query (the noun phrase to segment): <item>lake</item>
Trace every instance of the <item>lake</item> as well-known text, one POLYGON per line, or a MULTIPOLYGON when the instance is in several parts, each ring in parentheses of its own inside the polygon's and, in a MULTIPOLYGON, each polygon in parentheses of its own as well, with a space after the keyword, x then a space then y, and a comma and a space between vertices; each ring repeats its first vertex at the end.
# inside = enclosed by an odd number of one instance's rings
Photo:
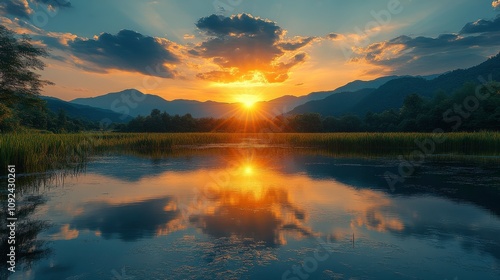
POLYGON ((466 158, 428 160, 403 182, 391 189, 384 175, 387 171, 397 173, 399 160, 387 158, 359 158, 337 157, 303 149, 212 147, 164 155, 117 154, 96 157, 81 170, 74 172, 26 175, 18 179, 18 198, 23 210, 18 231, 19 246, 27 248, 28 253, 18 256, 17 271, 8 279, 314 279, 500 279, 500 169, 497 162, 488 159, 466 158))

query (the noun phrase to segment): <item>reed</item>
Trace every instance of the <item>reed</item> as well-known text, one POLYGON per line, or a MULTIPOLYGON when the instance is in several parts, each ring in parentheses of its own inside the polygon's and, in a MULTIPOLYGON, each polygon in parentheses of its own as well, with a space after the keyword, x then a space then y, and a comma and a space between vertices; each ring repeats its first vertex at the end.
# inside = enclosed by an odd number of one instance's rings
MULTIPOLYGON (((32 133, 28 134, 0 134, 0 166, 5 167, 10 164, 15 164, 20 172, 41 172, 51 169, 58 169, 71 164, 81 164, 87 161, 89 157, 107 152, 122 151, 136 151, 147 154, 184 148, 184 149, 211 144, 232 143, 239 143, 247 141, 252 141, 273 146, 304 147, 324 150, 336 154, 383 155, 392 155, 407 154, 420 149, 416 142, 432 141, 434 135, 427 133, 335 133, 319 134, 285 133, 254 134, 234 133, 171 133, 163 134, 141 133, 91 133, 69 134, 43 134, 32 133)), ((494 132, 478 132, 476 133, 451 133, 442 135, 446 139, 441 143, 434 142, 435 149, 432 155, 447 154, 500 156, 500 133, 494 132)), ((5 173, 2 167, 0 173, 5 173)))

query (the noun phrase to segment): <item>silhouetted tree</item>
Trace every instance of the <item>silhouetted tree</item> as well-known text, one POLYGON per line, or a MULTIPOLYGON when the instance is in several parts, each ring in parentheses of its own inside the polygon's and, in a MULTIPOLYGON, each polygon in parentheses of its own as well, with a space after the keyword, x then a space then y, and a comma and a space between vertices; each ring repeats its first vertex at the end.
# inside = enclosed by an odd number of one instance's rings
POLYGON ((47 52, 42 48, 33 45, 30 38, 24 35, 20 37, 5 27, 0 24, 0 103, 4 105, 0 109, 0 129, 9 127, 4 122, 10 120, 10 125, 17 122, 11 119, 15 117, 22 118, 21 110, 26 107, 38 107, 43 106, 43 101, 37 97, 40 93, 42 87, 52 83, 41 79, 41 75, 35 72, 35 71, 44 69, 45 65, 40 58, 47 56, 47 52))

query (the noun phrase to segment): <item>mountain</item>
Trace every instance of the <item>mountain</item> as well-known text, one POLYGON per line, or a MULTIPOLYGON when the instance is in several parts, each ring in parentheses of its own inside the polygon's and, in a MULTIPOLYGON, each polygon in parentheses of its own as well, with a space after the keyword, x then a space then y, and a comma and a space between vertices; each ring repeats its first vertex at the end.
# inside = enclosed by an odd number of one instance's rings
POLYGON ((289 95, 284 96, 265 102, 259 102, 259 108, 263 108, 267 112, 278 112, 278 111, 282 114, 287 112, 300 105, 304 104, 308 102, 317 100, 321 100, 334 94, 346 92, 353 92, 369 88, 377 88, 389 81, 399 78, 399 76, 388 76, 366 81, 357 80, 349 83, 334 90, 330 91, 313 92, 307 95, 298 97, 289 95))
POLYGON ((238 104, 222 103, 211 101, 202 102, 190 100, 178 100, 168 101, 158 96, 149 94, 145 94, 135 89, 127 89, 127 90, 89 98, 80 98, 70 101, 73 104, 85 105, 108 110, 122 114, 128 114, 134 117, 140 115, 145 116, 150 114, 153 109, 158 109, 161 111, 165 111, 171 115, 177 114, 182 115, 189 113, 194 117, 198 118, 203 117, 213 117, 217 118, 226 116, 242 106, 238 104))
POLYGON ((415 93, 428 98, 432 97, 436 92, 441 91, 450 94, 461 87, 468 82, 479 84, 481 76, 488 81, 490 74, 493 80, 500 81, 500 54, 489 59, 481 64, 471 68, 452 71, 431 79, 432 76, 428 77, 400 77, 389 81, 367 94, 366 90, 352 93, 355 96, 349 96, 349 93, 342 94, 335 98, 328 97, 319 101, 311 101, 297 107, 289 112, 290 114, 307 113, 318 113, 324 116, 338 116, 346 114, 354 114, 362 117, 368 112, 380 112, 390 109, 396 109, 401 107, 405 98, 409 95, 415 93))
MULTIPOLYGON (((145 94, 135 89, 128 89, 120 92, 109 93, 101 96, 86 98, 80 98, 70 101, 73 104, 85 105, 108 110, 121 114, 125 114, 133 116, 144 115, 149 115, 153 109, 158 109, 167 112, 172 115, 178 114, 183 115, 189 113, 194 117, 212 117, 217 118, 231 116, 236 112, 241 111, 241 104, 233 103, 225 103, 210 101, 202 102, 190 100, 178 100, 168 101, 158 96, 149 94, 145 94)), ((319 100, 336 93, 347 91, 354 91, 365 88, 376 88, 388 81, 398 78, 397 76, 379 78, 371 81, 355 81, 347 84, 333 91, 315 92, 299 97, 290 95, 286 95, 269 101, 258 102, 258 107, 263 114, 269 116, 274 116, 283 114, 300 105, 312 100, 319 100)))
POLYGON ((349 114, 351 113, 353 107, 357 105, 361 101, 375 91, 377 89, 362 89, 354 92, 345 92, 333 94, 321 100, 316 100, 310 101, 293 109, 289 114, 319 113, 325 116, 336 115, 334 116, 349 114))
MULTIPOLYGON (((355 92, 366 89, 376 89, 390 81, 404 77, 402 76, 387 76, 367 81, 357 80, 349 83, 334 90, 330 91, 313 92, 307 95, 298 97, 289 95, 287 95, 265 102, 259 102, 259 108, 260 108, 272 115, 284 114, 296 107, 311 101, 321 100, 334 94, 351 92, 355 92)), ((439 76, 439 73, 434 75, 431 75, 419 77, 427 80, 431 80, 439 76)), ((407 78, 412 76, 403 76, 407 78)))
POLYGON ((338 88, 332 91, 319 92, 315 92, 311 93, 306 96, 305 100, 309 101, 314 100, 320 100, 325 98, 335 93, 354 92, 364 89, 371 88, 377 88, 390 81, 401 77, 398 76, 387 76, 368 81, 356 80, 338 88))
POLYGON ((74 118, 81 119, 98 122, 104 119, 108 119, 113 122, 122 123, 128 122, 131 118, 131 116, 117 113, 113 112, 114 111, 83 105, 75 104, 68 102, 53 97, 43 96, 42 95, 41 99, 45 100, 48 109, 57 114, 60 110, 64 110, 67 116, 74 118))

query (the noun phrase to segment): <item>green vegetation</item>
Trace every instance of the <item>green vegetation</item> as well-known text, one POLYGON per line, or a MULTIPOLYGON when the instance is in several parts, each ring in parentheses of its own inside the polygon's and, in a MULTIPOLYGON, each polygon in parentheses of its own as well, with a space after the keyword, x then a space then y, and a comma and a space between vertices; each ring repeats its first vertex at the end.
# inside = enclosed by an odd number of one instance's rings
POLYGON ((45 65, 41 58, 45 57, 49 54, 44 49, 33 45, 31 39, 26 36, 17 36, 11 31, 0 24, 0 132, 22 131, 28 128, 58 133, 71 132, 76 132, 84 130, 99 130, 99 123, 81 119, 71 118, 67 116, 65 111, 51 112, 47 107, 45 101, 39 98, 41 90, 44 86, 52 83, 42 79, 38 71, 43 70, 45 65))
MULTIPOLYGON (((92 156, 112 152, 122 152, 133 151, 145 153, 153 153, 190 148, 211 144, 232 143, 241 143, 251 139, 258 143, 274 146, 303 147, 315 148, 340 154, 389 155, 407 155, 416 150, 421 150, 418 143, 424 143, 432 140, 436 135, 428 133, 333 133, 323 134, 291 133, 273 133, 255 134, 233 133, 184 133, 180 134, 112 133, 82 133, 78 134, 6 134, 0 135, 0 166, 11 164, 16 164, 21 172, 38 172, 62 168, 70 164, 82 164, 92 156)), ((455 133, 439 135, 445 141, 435 141, 432 154, 456 154, 479 155, 500 155, 500 133, 486 132, 479 133, 455 133)))

